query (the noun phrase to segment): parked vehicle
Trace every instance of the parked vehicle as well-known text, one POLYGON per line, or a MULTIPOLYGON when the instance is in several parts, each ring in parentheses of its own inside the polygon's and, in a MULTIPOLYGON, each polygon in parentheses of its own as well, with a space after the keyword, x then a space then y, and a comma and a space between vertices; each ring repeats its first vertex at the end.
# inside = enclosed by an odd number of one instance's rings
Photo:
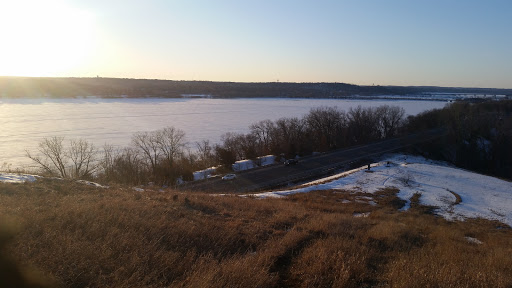
POLYGON ((234 174, 227 174, 223 176, 222 179, 223 180, 232 180, 236 178, 236 175, 234 174))
POLYGON ((284 162, 285 166, 294 165, 298 163, 298 160, 296 159, 289 159, 284 162))

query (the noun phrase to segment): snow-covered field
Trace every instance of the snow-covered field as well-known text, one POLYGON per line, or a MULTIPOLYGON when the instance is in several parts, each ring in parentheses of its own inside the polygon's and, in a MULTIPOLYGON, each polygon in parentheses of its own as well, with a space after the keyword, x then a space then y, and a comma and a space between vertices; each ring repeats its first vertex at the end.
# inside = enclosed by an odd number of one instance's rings
POLYGON ((296 193, 303 193, 318 190, 336 189, 357 192, 373 193, 383 188, 392 187, 399 189, 398 197, 408 202, 403 210, 409 209, 410 199, 416 193, 421 193, 420 204, 438 207, 434 212, 450 220, 462 220, 466 218, 482 218, 500 221, 512 227, 512 183, 495 178, 452 167, 444 162, 431 161, 422 157, 406 155, 393 155, 380 162, 373 164, 369 172, 364 167, 305 184, 296 189, 255 194, 256 197, 280 197, 296 193))
POLYGON ((13 168, 32 163, 26 157, 25 148, 34 151, 43 137, 64 136, 69 139, 84 138, 100 147, 106 143, 122 147, 129 146, 133 133, 140 131, 151 131, 170 126, 181 129, 186 132, 186 140, 190 143, 189 148, 194 149, 196 141, 209 140, 213 143, 218 143, 222 134, 228 132, 247 133, 251 124, 265 119, 276 120, 283 117, 301 117, 312 108, 323 106, 336 106, 344 110, 360 105, 364 107, 385 105, 393 105, 403 107, 407 114, 415 115, 426 110, 445 107, 446 102, 434 101, 388 100, 363 100, 258 98, 244 99, 161 99, 155 98, 141 99, 9 99, 0 98, 0 168, 4 162, 13 164, 13 168))

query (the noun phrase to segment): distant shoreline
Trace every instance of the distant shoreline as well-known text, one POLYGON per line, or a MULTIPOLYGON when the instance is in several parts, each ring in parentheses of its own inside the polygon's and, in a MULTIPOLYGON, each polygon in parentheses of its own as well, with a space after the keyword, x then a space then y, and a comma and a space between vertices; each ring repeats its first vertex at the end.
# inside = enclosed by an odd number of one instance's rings
POLYGON ((174 97, 150 96, 141 97, 119 96, 92 96, 56 97, 43 96, 21 97, 10 97, 0 96, 0 100, 64 100, 69 99, 83 100, 106 99, 189 99, 256 99, 297 99, 348 100, 366 100, 370 101, 375 100, 404 101, 428 101, 451 102, 457 101, 478 102, 493 100, 505 100, 512 99, 512 96, 502 95, 472 94, 446 94, 437 96, 434 94, 428 95, 415 94, 411 95, 382 95, 362 96, 358 95, 334 97, 266 97, 262 96, 248 97, 224 97, 211 95, 208 97, 192 97, 188 96, 174 97))
POLYGON ((412 100, 446 101, 464 98, 512 98, 512 89, 448 87, 424 86, 367 86, 342 83, 331 83, 255 82, 176 81, 172 80, 108 78, 58 78, 16 77, 0 76, 0 98, 68 98, 87 97, 116 98, 282 98, 355 99, 392 99, 396 98, 412 100))

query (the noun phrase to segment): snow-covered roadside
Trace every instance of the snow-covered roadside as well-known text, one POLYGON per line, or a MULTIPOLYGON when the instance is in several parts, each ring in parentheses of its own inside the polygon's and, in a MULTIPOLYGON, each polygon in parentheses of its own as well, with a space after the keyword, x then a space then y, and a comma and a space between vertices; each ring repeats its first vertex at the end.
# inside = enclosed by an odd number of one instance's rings
POLYGON ((255 197, 279 197, 296 193, 304 193, 317 190, 347 190, 357 192, 373 193, 383 188, 392 187, 399 189, 398 197, 408 202, 404 208, 408 210, 410 203, 410 198, 417 193, 421 194, 420 204, 438 207, 434 212, 450 220, 469 218, 482 218, 500 221, 512 227, 512 183, 495 178, 452 167, 444 162, 432 161, 419 156, 401 155, 393 155, 383 161, 372 165, 371 171, 366 171, 363 167, 334 176, 305 184, 300 188, 284 191, 279 191, 254 194, 255 197), (342 177, 337 179, 332 178, 342 177))

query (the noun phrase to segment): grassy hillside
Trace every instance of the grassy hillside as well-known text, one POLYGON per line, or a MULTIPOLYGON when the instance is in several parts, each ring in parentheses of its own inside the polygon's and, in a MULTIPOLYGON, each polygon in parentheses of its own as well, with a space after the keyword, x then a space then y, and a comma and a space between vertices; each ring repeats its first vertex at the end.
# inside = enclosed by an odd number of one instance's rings
POLYGON ((0 218, 16 224, 19 230, 3 250, 20 264, 35 267, 46 277, 55 279, 60 287, 371 287, 510 287, 512 283, 512 230, 499 223, 482 220, 450 222, 429 213, 430 208, 419 206, 416 199, 412 199, 412 208, 405 212, 398 211, 402 204, 391 188, 378 193, 376 206, 364 200, 364 193, 326 191, 295 195, 279 199, 259 199, 191 193, 150 191, 138 192, 128 187, 95 188, 72 182, 48 179, 24 184, 0 184, 0 218))

